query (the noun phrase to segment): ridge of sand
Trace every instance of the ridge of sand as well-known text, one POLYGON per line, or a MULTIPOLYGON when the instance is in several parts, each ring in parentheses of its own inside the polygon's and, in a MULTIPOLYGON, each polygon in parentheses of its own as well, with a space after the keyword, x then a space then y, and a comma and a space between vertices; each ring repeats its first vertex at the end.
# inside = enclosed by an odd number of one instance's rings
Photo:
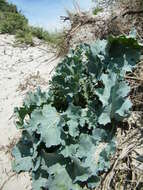
POLYGON ((57 64, 59 60, 55 58, 55 54, 51 53, 51 49, 46 44, 40 43, 33 47, 14 47, 14 36, 8 35, 0 35, 0 190, 18 190, 16 189, 25 190, 31 190, 31 184, 29 175, 26 173, 22 173, 19 175, 14 174, 11 169, 11 157, 9 151, 10 148, 14 142, 19 136, 19 133, 15 127, 12 115, 13 115, 13 111, 15 106, 20 106, 24 97, 26 93, 29 89, 33 89, 39 86, 43 89, 47 88, 49 79, 51 78, 51 74, 54 68, 57 64))

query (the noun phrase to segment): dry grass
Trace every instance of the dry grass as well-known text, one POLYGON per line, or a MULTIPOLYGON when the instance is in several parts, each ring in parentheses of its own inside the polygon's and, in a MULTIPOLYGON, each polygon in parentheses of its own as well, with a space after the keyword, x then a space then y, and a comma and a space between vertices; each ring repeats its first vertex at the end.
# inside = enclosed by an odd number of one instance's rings
POLYGON ((71 13, 70 11, 67 11, 68 15, 69 16, 64 19, 66 20, 70 20, 71 26, 70 30, 67 33, 67 40, 70 48, 71 47, 72 47, 82 42, 89 43, 92 41, 96 40, 98 38, 102 39, 107 37, 112 34, 115 35, 125 34, 129 34, 129 33, 134 26, 137 30, 138 36, 139 41, 143 39, 143 31, 142 33, 143 27, 143 1, 141 0, 130 0, 120 1, 122 0, 118 1, 116 5, 111 7, 111 9, 100 12, 95 16, 88 13, 82 12, 81 13, 80 8, 77 8, 75 13, 71 13))
POLYGON ((45 80, 45 79, 41 77, 39 72, 35 73, 37 74, 31 74, 23 80, 24 81, 20 83, 18 87, 17 91, 34 91, 37 87, 38 86, 46 86, 44 85, 48 86, 48 82, 46 81, 45 80))
POLYGON ((124 189, 127 190, 131 190, 140 189, 142 185, 143 179, 143 165, 139 158, 141 158, 143 152, 141 146, 141 145, 143 138, 141 131, 143 129, 141 125, 137 125, 137 120, 140 120, 141 123, 141 115, 136 112, 137 113, 133 112, 130 118, 132 120, 130 124, 128 124, 128 129, 123 128, 119 128, 117 132, 118 145, 115 157, 112 162, 112 166, 110 170, 104 177, 102 181, 101 185, 99 189, 104 190, 120 190, 124 189))

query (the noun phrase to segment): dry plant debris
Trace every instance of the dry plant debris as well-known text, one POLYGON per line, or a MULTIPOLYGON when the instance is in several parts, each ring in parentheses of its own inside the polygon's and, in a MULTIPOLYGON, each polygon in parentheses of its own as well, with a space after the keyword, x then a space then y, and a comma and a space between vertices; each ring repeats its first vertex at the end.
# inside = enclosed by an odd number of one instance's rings
POLYGON ((17 90, 20 91, 34 91, 37 87, 38 86, 44 86, 48 85, 48 83, 45 79, 41 77, 39 72, 35 73, 37 74, 31 74, 27 77, 26 77, 22 83, 20 83, 17 90))

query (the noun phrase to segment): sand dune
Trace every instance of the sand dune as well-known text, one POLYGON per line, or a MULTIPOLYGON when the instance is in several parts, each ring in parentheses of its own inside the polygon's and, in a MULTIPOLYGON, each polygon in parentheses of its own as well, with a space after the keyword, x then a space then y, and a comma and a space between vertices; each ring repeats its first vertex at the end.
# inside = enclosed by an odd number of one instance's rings
POLYGON ((43 89, 48 88, 48 82, 52 74, 53 69, 57 64, 59 60, 55 58, 55 55, 47 45, 42 43, 39 41, 35 42, 38 44, 34 47, 15 47, 14 36, 4 35, 0 35, 0 190, 18 190, 16 189, 25 190, 31 190, 31 184, 29 175, 25 173, 18 175, 12 172, 11 167, 11 159, 10 150, 13 145, 20 135, 19 131, 15 128, 13 115, 13 111, 14 107, 22 104, 22 101, 25 95, 28 90, 34 90, 38 85, 43 89))

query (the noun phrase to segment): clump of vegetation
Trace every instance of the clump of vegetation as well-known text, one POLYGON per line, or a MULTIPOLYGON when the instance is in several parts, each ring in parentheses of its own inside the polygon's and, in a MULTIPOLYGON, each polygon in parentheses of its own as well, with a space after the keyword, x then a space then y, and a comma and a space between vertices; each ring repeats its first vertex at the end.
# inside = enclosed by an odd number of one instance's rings
POLYGON ((52 44, 56 47, 58 56, 64 56, 68 53, 69 49, 67 41, 66 35, 64 31, 60 32, 51 33, 50 36, 51 40, 49 40, 51 44, 52 44))
POLYGON ((26 18, 22 15, 18 13, 4 12, 1 16, 0 29, 1 33, 17 34, 15 33, 18 33, 16 32, 20 30, 24 31, 26 28, 28 24, 28 22, 26 18))
POLYGON ((49 41, 50 40, 50 36, 49 32, 40 27, 31 27, 30 29, 33 35, 34 36, 40 39, 45 41, 49 41))
POLYGON ((139 58, 140 52, 140 47, 136 40, 132 37, 119 36, 115 38, 111 37, 107 40, 97 40, 95 44, 89 45, 83 44, 70 51, 63 61, 57 66, 55 73, 50 83, 50 88, 48 92, 43 92, 39 89, 34 93, 29 93, 24 101, 23 106, 19 108, 15 108, 15 113, 17 117, 16 122, 16 126, 22 130, 22 136, 20 140, 14 148, 12 153, 15 158, 13 162, 13 169, 18 173, 23 171, 27 171, 31 173, 33 190, 41 190, 39 189, 50 190, 92 190, 100 184, 101 175, 108 171, 110 167, 110 158, 114 155, 116 147, 116 140, 115 133, 117 123, 122 121, 126 116, 127 118, 132 105, 128 95, 130 91, 129 85, 125 80, 125 74, 134 68, 139 58))
POLYGON ((29 30, 28 31, 28 27, 27 29, 23 31, 24 30, 18 30, 16 33, 16 43, 19 44, 19 43, 22 44, 27 44, 33 46, 34 45, 32 32, 29 30))
POLYGON ((11 4, 4 0, 0 0, 0 33, 7 33, 16 35, 17 39, 21 41, 21 42, 30 43, 31 45, 31 39, 27 36, 29 36, 28 30, 29 30, 28 20, 26 18, 22 13, 18 11, 16 6, 12 4, 11 4))
POLYGON ((57 49, 57 52, 59 56, 65 55, 66 54, 68 49, 67 47, 67 43, 66 41, 64 32, 49 32, 43 29, 44 28, 36 27, 30 27, 30 32, 31 30, 32 35, 44 41, 45 42, 49 43, 49 44, 57 49))
POLYGON ((14 5, 10 3, 9 3, 5 0, 0 0, 0 11, 5 12, 9 12, 18 13, 17 7, 14 5))
POLYGON ((19 30, 25 30, 25 29, 28 25, 28 21, 23 14, 18 11, 16 6, 12 4, 9 4, 8 2, 4 0, 0 0, 0 32, 2 33, 17 34, 15 33, 19 30))
POLYGON ((48 43, 57 49, 57 51, 58 55, 62 55, 66 53, 67 51, 66 43, 64 35, 64 32, 49 32, 39 27, 31 27, 28 22, 28 21, 24 15, 19 11, 18 11, 16 6, 7 2, 6 0, 0 0, 0 33, 7 33, 16 35, 16 42, 19 43, 23 43, 31 45, 34 45, 33 38, 33 37, 37 37, 39 39, 43 40, 43 41, 48 43))
POLYGON ((96 15, 104 10, 102 9, 104 8, 95 7, 97 8, 94 8, 92 12, 94 14, 92 15, 96 15))

